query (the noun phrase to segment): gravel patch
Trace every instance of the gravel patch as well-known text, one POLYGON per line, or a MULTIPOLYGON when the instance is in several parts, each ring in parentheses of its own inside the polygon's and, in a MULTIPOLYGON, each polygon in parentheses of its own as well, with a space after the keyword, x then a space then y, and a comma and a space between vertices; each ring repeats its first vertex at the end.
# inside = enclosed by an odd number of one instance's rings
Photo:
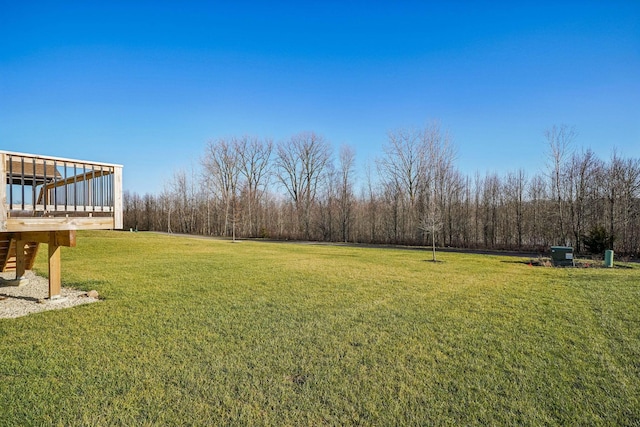
POLYGON ((15 279, 15 272, 0 273, 0 318, 15 318, 38 312, 68 308, 79 305, 91 303, 99 301, 96 291, 86 292, 74 289, 61 287, 61 297, 53 300, 48 300, 48 279, 36 275, 31 271, 27 271, 25 276, 27 283, 20 286, 10 285, 9 281, 15 279))

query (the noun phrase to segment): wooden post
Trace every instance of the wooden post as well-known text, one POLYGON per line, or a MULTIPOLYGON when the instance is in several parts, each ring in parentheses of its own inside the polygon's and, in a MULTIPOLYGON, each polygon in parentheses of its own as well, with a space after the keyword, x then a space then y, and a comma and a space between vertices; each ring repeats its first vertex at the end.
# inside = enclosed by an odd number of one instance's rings
POLYGON ((48 248, 49 260, 48 258, 49 278, 49 299, 57 298, 61 296, 61 251, 60 246, 57 244, 56 233, 51 231, 49 239, 48 248))
POLYGON ((26 264, 25 247, 27 242, 23 240, 16 240, 16 280, 20 280, 23 279, 26 271, 26 264))
POLYGON ((3 153, 0 153, 0 231, 3 232, 7 230, 7 206, 6 191, 7 187, 6 182, 7 178, 6 169, 6 160, 7 156, 3 153))
POLYGON ((114 169, 114 214, 114 229, 119 230, 123 228, 123 188, 122 167, 117 165, 114 169))

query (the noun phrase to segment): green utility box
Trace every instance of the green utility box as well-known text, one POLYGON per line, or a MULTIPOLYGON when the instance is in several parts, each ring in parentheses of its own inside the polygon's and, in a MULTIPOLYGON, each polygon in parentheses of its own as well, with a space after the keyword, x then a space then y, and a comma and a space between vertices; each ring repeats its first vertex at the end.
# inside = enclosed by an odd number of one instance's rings
POLYGON ((551 259, 554 266, 574 266, 574 255, 572 247, 562 246, 551 246, 551 259))
POLYGON ((613 267, 614 254, 613 250, 607 250, 605 251, 604 266, 609 268, 613 267))

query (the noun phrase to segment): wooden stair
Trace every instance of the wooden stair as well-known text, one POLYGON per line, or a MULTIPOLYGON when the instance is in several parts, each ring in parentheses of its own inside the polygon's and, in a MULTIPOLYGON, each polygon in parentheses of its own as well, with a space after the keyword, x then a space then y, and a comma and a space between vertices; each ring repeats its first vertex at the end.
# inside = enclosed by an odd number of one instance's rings
MULTIPOLYGON (((12 234, 8 233, 0 233, 0 271, 4 272, 16 270, 16 258, 17 254, 16 249, 17 243, 12 234)), ((33 267, 39 246, 39 243, 35 242, 28 242, 25 246, 26 266, 26 270, 31 270, 33 267)))

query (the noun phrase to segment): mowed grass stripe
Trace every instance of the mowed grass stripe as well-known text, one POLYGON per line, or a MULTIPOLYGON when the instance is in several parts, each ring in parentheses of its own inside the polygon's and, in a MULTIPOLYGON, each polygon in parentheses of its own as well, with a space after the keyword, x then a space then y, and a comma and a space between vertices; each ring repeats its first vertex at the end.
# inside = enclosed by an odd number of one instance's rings
MULTIPOLYGON (((182 424, 289 425, 347 424, 374 425, 413 424, 635 425, 640 421, 640 358, 639 269, 554 269, 529 266, 517 258, 447 253, 439 254, 440 263, 429 263, 430 253, 422 251, 200 239, 142 233, 83 232, 78 235, 78 247, 63 250, 63 280, 65 285, 98 290, 104 299, 101 303, 0 321, 0 395, 4 402, 0 425, 134 425, 182 424)), ((45 251, 41 251, 35 268, 45 272, 45 251)))

